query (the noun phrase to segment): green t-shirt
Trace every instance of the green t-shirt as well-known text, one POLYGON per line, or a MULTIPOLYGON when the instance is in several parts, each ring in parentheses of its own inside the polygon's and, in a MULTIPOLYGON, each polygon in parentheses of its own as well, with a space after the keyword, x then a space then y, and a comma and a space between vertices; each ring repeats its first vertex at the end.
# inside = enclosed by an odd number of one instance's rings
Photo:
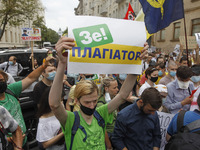
MULTIPOLYGON (((85 137, 85 135, 81 129, 78 129, 74 137, 73 146, 72 145, 72 150, 105 150, 105 129, 104 127, 104 131, 101 126, 98 125, 98 122, 94 116, 91 125, 88 125, 81 115, 79 110, 78 113, 80 117, 80 125, 84 127, 87 134, 87 138, 86 142, 82 142, 85 137)), ((74 113, 72 112, 67 111, 67 120, 64 128, 63 126, 62 129, 64 133, 67 149, 69 150, 71 141, 71 135, 72 127, 74 123, 75 117, 74 113)), ((107 123, 111 123, 113 119, 113 113, 109 114, 107 105, 104 105, 100 107, 95 110, 101 115, 105 122, 105 126, 107 123)))
MULTIPOLYGON (((106 127, 107 134, 108 133, 113 133, 116 119, 117 117, 117 110, 114 110, 113 113, 113 121, 112 122, 107 124, 106 127)), ((102 96, 98 99, 97 107, 99 107, 105 104, 106 103, 105 98, 106 97, 102 96)))
MULTIPOLYGON (((17 122, 21 128, 24 134, 26 132, 26 128, 22 113, 21 109, 20 104, 17 99, 13 96, 9 94, 5 93, 5 98, 4 100, 0 100, 0 105, 7 109, 11 115, 17 122)), ((22 91, 22 82, 20 81, 18 82, 16 82, 8 85, 8 89, 10 89, 18 98, 22 91)), ((26 137, 23 143, 25 144, 27 139, 26 137)), ((9 133, 10 136, 13 136, 11 135, 13 134, 9 133)))

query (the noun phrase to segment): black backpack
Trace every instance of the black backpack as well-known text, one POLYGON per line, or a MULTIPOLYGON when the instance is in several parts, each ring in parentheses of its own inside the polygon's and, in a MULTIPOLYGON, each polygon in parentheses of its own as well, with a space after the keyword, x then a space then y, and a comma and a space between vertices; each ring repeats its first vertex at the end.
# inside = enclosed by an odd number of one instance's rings
MULTIPOLYGON (((79 127, 85 135, 85 138, 82 140, 85 142, 87 138, 87 134, 83 126, 80 125, 80 117, 77 111, 74 112, 75 118, 74 123, 72 129, 71 138, 70 149, 68 150, 72 150, 73 143, 74 137, 78 129, 79 127)), ((105 125, 105 122, 101 115, 95 110, 93 116, 94 114, 94 116, 97 120, 98 121, 98 125, 104 129, 105 125)), ((66 147, 66 143, 65 146, 65 150, 67 149, 66 147)))
POLYGON ((193 132, 189 132, 200 128, 200 119, 193 122, 185 126, 183 126, 184 116, 186 112, 184 111, 180 111, 179 115, 178 113, 177 124, 177 131, 178 133, 172 136, 167 144, 166 143, 165 150, 200 150, 200 131, 193 132))

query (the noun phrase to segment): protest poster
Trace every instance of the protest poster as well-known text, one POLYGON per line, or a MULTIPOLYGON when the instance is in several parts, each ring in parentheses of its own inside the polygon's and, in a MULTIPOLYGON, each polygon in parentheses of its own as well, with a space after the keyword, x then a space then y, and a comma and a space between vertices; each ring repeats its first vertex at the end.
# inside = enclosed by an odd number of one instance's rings
POLYGON ((88 73, 97 74, 104 73, 102 74, 122 73, 126 73, 141 74, 142 70, 141 61, 139 57, 144 46, 146 39, 146 34, 144 22, 131 21, 122 19, 106 18, 102 17, 84 16, 76 16, 69 20, 68 31, 68 36, 75 39, 75 47, 73 47, 71 53, 68 53, 69 57, 68 62, 68 69, 69 73, 88 73))
POLYGON ((195 33, 195 35, 197 43, 199 46, 200 48, 200 33, 195 33))
POLYGON ((167 143, 166 139, 167 129, 171 121, 174 116, 174 114, 171 114, 157 111, 160 123, 161 137, 161 143, 160 150, 164 150, 165 146, 167 143))
POLYGON ((21 30, 22 32, 21 39, 24 41, 41 41, 41 32, 40 28, 22 28, 21 30))
MULTIPOLYGON (((197 44, 197 42, 195 38, 195 36, 187 36, 187 43, 188 49, 195 49, 197 44)), ((183 46, 183 48, 186 49, 186 45, 185 36, 180 36, 179 38, 181 46, 182 44, 183 46)))

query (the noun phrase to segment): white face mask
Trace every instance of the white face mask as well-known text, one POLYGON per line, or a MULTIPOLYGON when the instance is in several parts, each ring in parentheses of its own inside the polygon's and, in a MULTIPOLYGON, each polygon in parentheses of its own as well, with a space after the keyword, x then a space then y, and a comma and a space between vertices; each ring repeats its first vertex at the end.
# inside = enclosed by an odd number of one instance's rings
POLYGON ((107 92, 105 94, 105 99, 106 103, 109 103, 111 100, 110 94, 107 92))
POLYGON ((184 89, 188 89, 189 85, 189 83, 190 81, 185 82, 177 80, 178 82, 179 88, 184 89))

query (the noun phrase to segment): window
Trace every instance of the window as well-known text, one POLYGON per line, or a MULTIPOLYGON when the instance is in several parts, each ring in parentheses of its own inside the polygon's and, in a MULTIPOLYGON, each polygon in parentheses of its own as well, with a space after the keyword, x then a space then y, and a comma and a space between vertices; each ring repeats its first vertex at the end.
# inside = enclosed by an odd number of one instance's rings
POLYGON ((196 18, 198 19, 193 19, 192 22, 192 30, 191 34, 193 37, 195 33, 200 33, 200 18, 196 18))
POLYGON ((163 41, 165 40, 165 29, 161 29, 163 30, 160 30, 160 39, 158 40, 163 41))
POLYGON ((196 2, 200 0, 198 0, 191 0, 191 2, 196 2))
POLYGON ((180 33, 180 29, 181 23, 179 22, 175 23, 174 24, 174 30, 173 34, 174 32, 173 36, 173 40, 179 40, 180 33))

